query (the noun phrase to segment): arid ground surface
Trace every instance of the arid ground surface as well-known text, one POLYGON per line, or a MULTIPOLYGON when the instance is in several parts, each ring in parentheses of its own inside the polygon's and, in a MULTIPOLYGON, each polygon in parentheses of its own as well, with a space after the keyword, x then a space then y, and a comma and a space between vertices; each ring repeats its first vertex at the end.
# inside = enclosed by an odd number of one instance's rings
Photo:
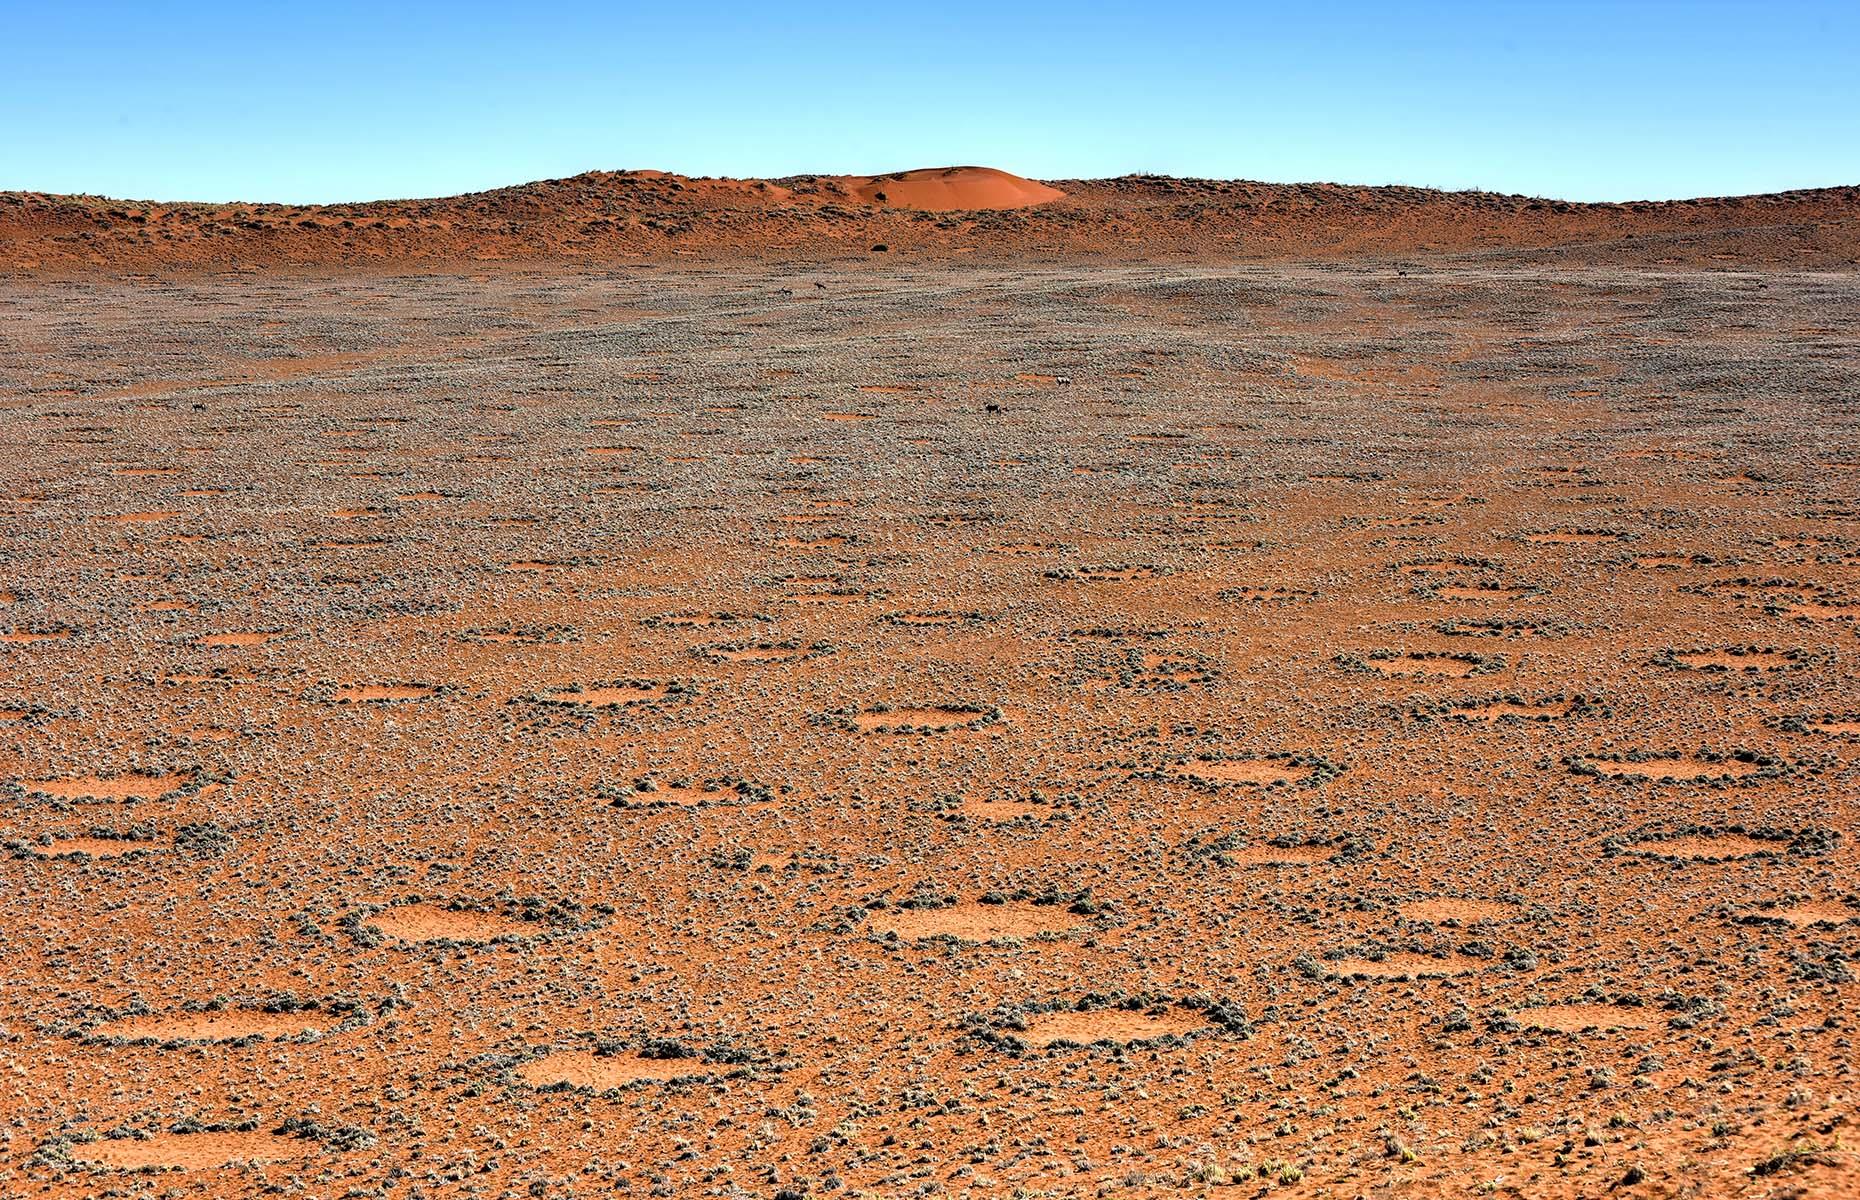
POLYGON ((0 1194, 25 1197, 996 1196, 1164 1194, 1822 1197, 1855 1192, 1856 791, 1860 767, 1860 283, 1852 271, 1358 260, 1241 266, 885 261, 829 266, 642 264, 442 274, 13 275, 0 281, 0 545, 0 1194))

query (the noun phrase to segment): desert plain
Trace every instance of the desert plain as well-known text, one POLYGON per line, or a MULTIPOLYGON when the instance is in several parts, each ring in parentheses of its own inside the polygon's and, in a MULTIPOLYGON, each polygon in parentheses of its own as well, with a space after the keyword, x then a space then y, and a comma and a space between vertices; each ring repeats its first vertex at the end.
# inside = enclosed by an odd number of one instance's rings
POLYGON ((1852 190, 1634 209, 1493 197, 1155 180, 1054 183, 948 173, 856 181, 692 181, 654 174, 561 181, 475 199, 306 211, 6 196, 0 223, 0 1195, 26 1197, 1156 1196, 1816 1197, 1855 1194, 1860 716, 1860 204, 1852 190))

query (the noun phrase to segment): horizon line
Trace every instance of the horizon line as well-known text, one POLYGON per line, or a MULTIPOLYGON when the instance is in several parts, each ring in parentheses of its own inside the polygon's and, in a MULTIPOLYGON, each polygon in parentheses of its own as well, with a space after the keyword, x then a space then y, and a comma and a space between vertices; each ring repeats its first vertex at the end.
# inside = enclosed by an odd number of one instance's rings
POLYGON ((330 208, 455 200, 548 183, 558 183, 593 175, 657 175, 696 182, 780 183, 791 180, 824 179, 880 179, 910 173, 968 169, 996 171, 1045 184, 1090 184, 1132 179, 1259 185, 1271 187, 1320 187, 1374 190, 1404 189, 1450 195, 1488 195, 1591 207, 1619 207, 1718 200, 1737 200, 1845 190, 1860 186, 1860 182, 1796 186, 1763 191, 1601 200, 1583 200, 1548 194, 1497 190, 1476 186, 1455 187, 1394 181, 1378 183, 1316 179, 1277 180, 1239 176, 1180 174, 1137 169, 1116 175, 1078 176, 1020 176, 1008 169, 975 163, 962 163, 858 173, 826 171, 801 171, 778 175, 696 175, 655 167, 591 168, 564 175, 549 175, 451 192, 314 201, 241 198, 158 198, 104 192, 57 191, 20 187, 0 187, 0 195, 34 196, 67 200, 96 200, 157 205, 243 205, 265 207, 330 208))

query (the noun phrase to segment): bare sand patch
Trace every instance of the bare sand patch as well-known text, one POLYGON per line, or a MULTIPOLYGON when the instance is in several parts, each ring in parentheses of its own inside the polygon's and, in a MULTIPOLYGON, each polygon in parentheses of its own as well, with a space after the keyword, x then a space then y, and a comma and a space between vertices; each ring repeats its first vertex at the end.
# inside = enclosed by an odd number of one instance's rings
POLYGON ((1055 811, 1052 806, 1020 800, 993 800, 983 797, 970 797, 963 800, 958 810, 966 817, 1000 823, 1007 823, 1025 816, 1045 817, 1055 811))
POLYGON ((1589 1030, 1649 1029, 1653 1023, 1637 1009, 1601 1004, 1566 1004, 1531 1007, 1515 1012, 1514 1017, 1524 1028, 1567 1033, 1577 1033, 1589 1030))
POLYGON ((1763 919, 1781 922, 1797 928, 1805 928, 1828 925, 1837 926, 1860 921, 1860 910, 1840 901, 1805 901, 1781 907, 1757 910, 1750 915, 1763 919))
POLYGON ((1217 784, 1240 784, 1262 786, 1300 782, 1309 778, 1315 773, 1315 768, 1287 760, 1264 758, 1189 762, 1171 765, 1167 772, 1176 777, 1217 784))
POLYGON ((158 848, 156 843, 146 840, 81 836, 57 838, 50 846, 33 846, 36 852, 53 857, 80 853, 92 858, 105 859, 121 857, 158 848))
POLYGON ((136 606, 138 611, 149 612, 180 612, 193 613, 198 611, 198 606, 192 602, 176 599, 167 599, 141 603, 136 606))
POLYGON ((971 166, 905 170, 885 175, 838 177, 833 181, 863 202, 877 206, 933 212, 951 212, 1026 208, 1064 198, 1064 193, 1047 185, 992 168, 971 166))
POLYGON ((110 1138, 72 1145, 69 1152, 72 1159, 102 1167, 129 1170, 152 1168, 204 1169, 248 1162, 256 1163, 288 1161, 309 1156, 319 1149, 319 1143, 308 1139, 286 1137, 267 1132, 207 1132, 180 1134, 165 1133, 143 1138, 110 1138))
POLYGON ((1845 736, 1860 735, 1860 718, 1846 717, 1830 717, 1826 718, 1813 718, 1803 721, 1802 726, 1805 731, 1819 734, 1845 736))
POLYGON ((204 635, 199 638, 197 644, 206 647, 249 647, 266 643, 281 635, 272 632, 252 631, 230 631, 204 635))
POLYGON ((1017 1039, 1033 1047, 1044 1048, 1060 1043, 1087 1045, 1103 1041, 1126 1043, 1147 1041, 1167 1036, 1181 1036, 1209 1026, 1207 1019, 1196 1012, 1173 1008, 1156 1014, 1124 1009, 1103 1009, 1041 1013, 1027 1017, 1025 1030, 1012 1031, 1017 1039))
POLYGON ((942 732, 981 723, 987 714, 981 711, 956 707, 926 706, 861 711, 850 718, 853 725, 862 733, 913 730, 923 732, 942 732))
POLYGON ((188 782, 188 777, 181 774, 158 775, 128 773, 112 776, 89 776, 62 779, 21 780, 18 785, 27 792, 65 800, 99 800, 112 801, 132 798, 157 799, 177 791, 188 782))
POLYGON ((394 906, 366 917, 362 923, 374 927, 387 937, 403 943, 410 943, 444 940, 466 942, 487 942, 501 938, 534 936, 543 931, 542 925, 485 912, 455 910, 436 903, 413 903, 394 906))
POLYGON ((1324 966, 1331 975, 1341 978, 1401 979, 1443 977, 1468 974, 1478 970, 1483 964, 1481 960, 1462 955, 1438 956, 1412 952, 1396 952, 1377 957, 1346 957, 1325 961, 1324 966))
POLYGON ((634 1052, 603 1054, 582 1050, 556 1050, 544 1057, 523 1063, 515 1069, 516 1077, 533 1086, 565 1085, 604 1091, 642 1082, 658 1082, 717 1074, 717 1069, 695 1056, 649 1058, 634 1052))
POLYGON ((69 640, 72 636, 72 631, 63 629, 47 630, 16 630, 0 632, 0 644, 31 644, 52 641, 69 640))
POLYGON ((1059 905, 1037 905, 1021 902, 998 904, 966 903, 940 908, 891 908, 875 911, 868 920, 868 927, 879 933, 893 933, 906 940, 949 936, 963 941, 982 942, 1002 938, 1030 938, 1045 934, 1061 934, 1080 928, 1087 920, 1059 905))

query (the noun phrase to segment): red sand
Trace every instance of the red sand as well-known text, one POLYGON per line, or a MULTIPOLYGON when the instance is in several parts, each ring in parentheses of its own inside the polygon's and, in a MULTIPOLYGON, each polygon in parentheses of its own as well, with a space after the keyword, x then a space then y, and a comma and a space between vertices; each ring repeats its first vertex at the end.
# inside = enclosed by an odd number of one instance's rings
POLYGON ((1659 264, 1773 263, 1804 269, 1846 267, 1860 261, 1860 187, 1681 201, 1584 204, 1513 195, 1327 184, 1282 184, 1142 176, 1043 183, 985 167, 949 167, 871 176, 798 176, 777 180, 694 179, 655 171, 595 172, 454 197, 315 205, 128 201, 92 196, 0 193, 0 270, 87 267, 140 270, 171 266, 235 268, 572 262, 772 257, 787 261, 824 261, 884 253, 926 256, 1039 254, 1124 261, 1492 253, 1511 261, 1659 264))
POLYGON ((989 167, 955 167, 914 170, 872 177, 846 177, 841 181, 865 202, 890 207, 936 212, 1020 209, 1063 199, 1064 191, 989 167))

